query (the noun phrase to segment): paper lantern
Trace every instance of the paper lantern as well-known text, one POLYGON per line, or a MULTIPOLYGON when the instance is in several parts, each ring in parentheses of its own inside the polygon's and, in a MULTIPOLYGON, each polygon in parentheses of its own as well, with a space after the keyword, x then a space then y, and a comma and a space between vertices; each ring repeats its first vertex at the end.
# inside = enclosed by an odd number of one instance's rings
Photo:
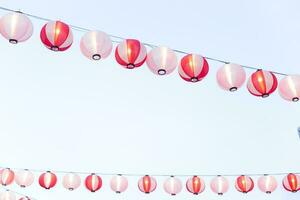
POLYGON ((15 174, 11 169, 7 168, 3 169, 1 169, 0 172, 0 180, 2 185, 6 186, 11 184, 14 180, 15 174))
POLYGON ((166 75, 171 73, 176 69, 177 65, 177 59, 176 55, 174 51, 166 47, 158 47, 153 49, 148 53, 146 62, 148 66, 148 67, 154 74, 161 75, 166 75))
POLYGON ((64 175, 62 185, 63 183, 63 187, 71 191, 75 190, 76 189, 80 186, 81 182, 81 179, 79 175, 75 173, 69 173, 64 175))
POLYGON ((16 200, 16 194, 8 190, 0 194, 0 200, 16 200))
POLYGON ((283 187, 288 191, 292 192, 296 192, 300 190, 300 176, 292 173, 289 174, 285 177, 284 178, 282 184, 283 182, 283 187))
POLYGON ((31 185, 34 181, 34 174, 30 171, 26 169, 25 170, 21 170, 17 172, 15 178, 15 182, 21 187, 27 187, 31 185))
POLYGON ((40 33, 40 36, 41 40, 46 47, 51 50, 56 51, 64 51, 68 49, 72 44, 73 40, 73 36, 71 28, 66 24, 60 21, 51 21, 44 25, 40 33))
POLYGON ((271 72, 262 70, 257 70, 256 72, 252 74, 248 81, 247 87, 250 93, 255 96, 263 97, 263 98, 267 97, 276 90, 278 84, 276 76, 271 72))
POLYGON ((186 183, 186 187, 189 192, 195 194, 193 195, 197 195, 201 193, 205 190, 205 185, 204 180, 197 176, 192 176, 194 177, 189 178, 186 183))
POLYGON ((39 178, 39 185, 44 188, 48 190, 52 188, 56 185, 57 181, 57 176, 53 173, 49 171, 46 172, 41 174, 39 178))
POLYGON ((176 178, 173 176, 169 177, 171 178, 166 179, 163 186, 165 191, 166 192, 171 195, 175 195, 179 193, 180 191, 181 193, 182 188, 182 184, 180 180, 181 179, 176 178))
POLYGON ((236 180, 235 186, 238 191, 243 193, 247 193, 253 190, 254 186, 254 183, 251 177, 243 175, 239 176, 236 180))
POLYGON ((241 65, 230 63, 231 64, 226 64, 222 66, 222 67, 218 69, 217 74, 216 76, 218 85, 223 89, 229 91, 233 92, 239 89, 244 83, 246 79, 246 74, 244 69, 241 65))
POLYGON ((117 193, 119 193, 123 192, 127 189, 128 185, 128 179, 121 175, 119 175, 112 177, 112 178, 110 182, 110 186, 113 191, 117 193))
POLYGON ((300 75, 290 75, 285 77, 280 81, 279 86, 279 92, 282 98, 286 100, 295 102, 299 101, 300 97, 300 75))
POLYGON ((209 66, 207 60, 203 57, 199 55, 193 54, 188 54, 181 59, 181 62, 178 68, 179 74, 182 79, 189 82, 196 82, 200 81, 208 74, 209 70, 209 66))
POLYGON ((270 194, 276 190, 277 186, 277 182, 275 178, 275 177, 269 175, 265 175, 263 176, 258 179, 258 186, 261 191, 265 193, 270 194))
POLYGON ((128 69, 132 69, 138 67, 140 67, 145 61, 147 56, 147 52, 146 48, 140 41, 133 39, 126 39, 126 40, 119 44, 116 49, 115 52, 115 57, 117 62, 122 66, 123 66, 128 69))
POLYGON ((81 52, 88 58, 94 60, 98 60, 106 58, 109 56, 112 50, 112 42, 109 36, 105 33, 101 31, 91 31, 87 33, 81 38, 80 46, 81 52))
POLYGON ((102 181, 101 177, 93 173, 91 175, 87 176, 85 180, 85 184, 86 188, 92 192, 95 192, 99 190, 102 186, 102 181))
POLYGON ((229 187, 229 182, 225 177, 221 176, 216 176, 218 177, 213 178, 210 184, 211 190, 215 193, 219 195, 222 195, 228 191, 229 187))
POLYGON ((26 15, 21 13, 22 12, 13 12, 3 16, 0 20, 0 32, 4 38, 5 37, 10 43, 15 44, 19 42, 23 42, 27 40, 32 36, 33 30, 33 26, 30 20, 26 15))
POLYGON ((148 194, 151 192, 152 192, 156 189, 157 185, 156 179, 155 178, 148 175, 145 175, 145 176, 139 179, 138 183, 138 187, 140 191, 145 193, 148 194))

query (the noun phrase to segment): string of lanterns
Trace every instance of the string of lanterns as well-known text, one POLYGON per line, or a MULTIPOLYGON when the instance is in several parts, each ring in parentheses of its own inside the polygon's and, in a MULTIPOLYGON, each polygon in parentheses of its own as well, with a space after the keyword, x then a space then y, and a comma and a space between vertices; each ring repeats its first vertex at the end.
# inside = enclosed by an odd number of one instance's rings
MULTIPOLYGON (((163 76, 174 72, 178 64, 176 52, 187 54, 180 60, 178 68, 178 72, 181 78, 188 82, 198 82, 204 79, 207 75, 209 71, 209 66, 207 59, 220 62, 224 64, 217 72, 216 78, 218 84, 222 89, 233 92, 239 89, 243 85, 246 80, 246 74, 244 68, 257 69, 248 79, 247 88, 252 95, 265 98, 272 94, 276 90, 279 84, 279 94, 284 100, 296 102, 300 100, 300 75, 287 75, 282 73, 262 70, 257 68, 244 66, 211 58, 205 57, 195 54, 190 54, 177 50, 173 50, 167 47, 162 46, 158 47, 154 45, 143 43, 135 39, 126 39, 117 45, 115 52, 115 57, 118 64, 127 69, 132 69, 140 67, 145 63, 153 74, 163 76), (281 75, 285 76, 279 83, 275 74, 281 75), (145 45, 152 48, 148 54, 145 45)), ((48 21, 42 28, 40 32, 40 38, 45 47, 53 51, 64 51, 70 48, 73 42, 73 35, 71 26, 61 21, 50 21, 47 19, 24 13, 18 11, 14 11, 3 16, 0 20, 0 32, 3 37, 7 39, 10 43, 15 44, 28 40, 31 36, 33 32, 33 25, 28 16, 48 21)), ((112 41, 109 35, 101 31, 90 31, 86 29, 86 32, 81 39, 80 44, 80 49, 83 55, 92 60, 99 60, 107 58, 111 53, 113 48, 112 41)), ((0 9, 8 11, 13 10, 1 7, 0 9)), ((120 39, 120 37, 113 36, 120 39)))

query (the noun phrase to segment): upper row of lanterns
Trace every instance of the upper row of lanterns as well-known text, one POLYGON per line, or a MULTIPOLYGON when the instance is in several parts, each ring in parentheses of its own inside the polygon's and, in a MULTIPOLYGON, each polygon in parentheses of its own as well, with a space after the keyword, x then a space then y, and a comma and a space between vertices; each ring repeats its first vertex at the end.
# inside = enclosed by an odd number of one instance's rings
MULTIPOLYGON (((125 68, 132 69, 142 66, 145 62, 149 68, 154 74, 161 75, 166 75, 172 73, 178 66, 176 53, 171 49, 163 46, 154 48, 148 53, 146 47, 139 41, 135 39, 127 39, 117 45, 115 52, 116 61, 125 68)), ((29 18, 24 14, 20 12, 14 12, 4 15, 0 20, 0 33, 11 43, 15 44, 25 41, 30 38, 33 32, 33 26, 29 18)), ((50 21, 43 26, 40 33, 40 37, 43 44, 49 49, 53 51, 64 51, 71 47, 73 40, 73 34, 70 26, 60 21, 50 21)), ((113 46, 110 37, 105 33, 101 31, 89 31, 81 39, 80 48, 83 55, 92 60, 99 60, 108 57, 112 51, 113 46)), ((197 82, 202 80, 209 73, 209 65, 205 57, 195 54, 188 54, 183 57, 178 67, 178 71, 181 78, 189 82, 197 82)), ((227 63, 220 68, 217 72, 217 82, 222 89, 233 92, 239 89, 244 83, 246 79, 246 73, 241 65, 231 63, 227 63)), ((247 88, 252 95, 260 97, 267 97, 277 89, 278 83, 276 76, 272 72, 263 70, 258 70, 250 76, 247 84, 247 88)), ((300 97, 300 75, 290 75, 283 78, 279 84, 279 92, 282 98, 289 101, 299 101, 300 97)))

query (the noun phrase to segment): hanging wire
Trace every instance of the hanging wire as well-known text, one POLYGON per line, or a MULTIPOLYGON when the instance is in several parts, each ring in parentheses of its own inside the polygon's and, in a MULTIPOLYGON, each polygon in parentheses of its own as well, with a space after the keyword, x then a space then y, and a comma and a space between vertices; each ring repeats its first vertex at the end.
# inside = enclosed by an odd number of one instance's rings
POLYGON ((20 196, 25 197, 26 197, 31 200, 37 200, 37 199, 32 197, 19 192, 17 192, 13 190, 9 189, 6 187, 2 185, 0 185, 0 188, 5 191, 8 191, 20 196))
MULTIPOLYGON (((0 6, 0 10, 8 11, 13 12, 20 12, 32 18, 48 22, 53 20, 51 19, 39 16, 29 13, 18 11, 8 8, 0 6)), ((74 30, 82 32, 88 32, 92 30, 84 27, 83 27, 70 24, 69 26, 74 30)), ((112 38, 112 42, 117 43, 121 43, 121 41, 127 39, 123 37, 110 34, 107 34, 112 38)), ((209 60, 220 63, 227 64, 231 63, 232 62, 222 60, 220 59, 209 57, 203 56, 208 60, 209 60)), ((255 70, 259 70, 262 68, 253 67, 245 65, 240 65, 243 67, 247 69, 255 70)), ((157 45, 143 42, 141 43, 151 48, 155 48, 159 46, 157 45)), ((175 49, 171 49, 174 51, 178 53, 186 55, 190 53, 181 50, 175 49)), ((284 76, 288 76, 288 74, 280 72, 274 71, 269 71, 275 74, 284 76)))

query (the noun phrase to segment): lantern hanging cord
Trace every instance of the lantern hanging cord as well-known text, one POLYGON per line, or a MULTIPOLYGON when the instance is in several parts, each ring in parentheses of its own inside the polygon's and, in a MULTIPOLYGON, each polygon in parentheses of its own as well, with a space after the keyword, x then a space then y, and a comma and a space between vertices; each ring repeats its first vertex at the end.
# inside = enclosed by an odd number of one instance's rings
MULTIPOLYGON (((48 18, 42 17, 32 14, 19 11, 4 7, 0 6, 0 10, 8 11, 13 12, 20 12, 32 18, 48 22, 54 20, 52 20, 48 18)), ((90 29, 79 26, 73 25, 68 25, 73 29, 82 32, 87 32, 91 31, 90 29)), ((107 34, 112 38, 113 38, 112 42, 117 43, 121 43, 120 39, 121 40, 125 40, 126 38, 110 34, 107 34)), ((209 57, 204 56, 206 59, 212 61, 220 63, 227 64, 231 63, 231 62, 209 57)), ((253 67, 245 65, 241 65, 242 67, 253 70, 259 70, 262 68, 253 67)), ((186 55, 190 53, 181 50, 175 49, 171 49, 174 51, 178 53, 186 55)), ((159 46, 158 45, 142 42, 145 45, 151 48, 155 48, 159 46)), ((288 74, 280 72, 274 71, 269 71, 275 74, 284 76, 288 76, 288 74)))
POLYGON ((7 186, 0 185, 0 188, 5 191, 8 191, 20 196, 25 197, 26 197, 31 200, 37 200, 37 199, 32 197, 19 192, 17 192, 6 187, 7 186))

